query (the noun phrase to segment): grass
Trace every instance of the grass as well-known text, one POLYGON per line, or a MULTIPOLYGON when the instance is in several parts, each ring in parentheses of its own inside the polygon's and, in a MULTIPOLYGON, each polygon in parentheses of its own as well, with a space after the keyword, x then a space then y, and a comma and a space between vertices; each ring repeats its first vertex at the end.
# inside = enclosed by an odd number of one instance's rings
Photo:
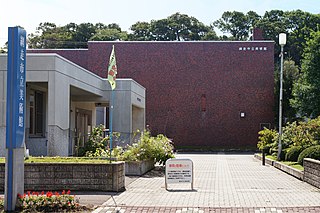
MULTIPOLYGON (((297 163, 298 162, 284 161, 279 161, 282 163, 289 166, 299 170, 302 171, 304 170, 304 167, 297 163)), ((272 155, 266 155, 266 158, 268 158, 272 160, 277 161, 277 157, 272 155)))
MULTIPOLYGON (((108 159, 104 159, 80 157, 30 157, 30 158, 25 160, 24 162, 27 163, 98 163, 108 163, 111 161, 108 159)), ((4 163, 5 162, 5 158, 0 158, 0 163, 4 163)))
POLYGON ((266 158, 270 158, 269 159, 277 161, 277 157, 272 155, 266 155, 266 158))
POLYGON ((305 168, 296 162, 285 161, 281 161, 281 163, 282 163, 289 166, 299 170, 301 171, 305 170, 303 169, 305 168))

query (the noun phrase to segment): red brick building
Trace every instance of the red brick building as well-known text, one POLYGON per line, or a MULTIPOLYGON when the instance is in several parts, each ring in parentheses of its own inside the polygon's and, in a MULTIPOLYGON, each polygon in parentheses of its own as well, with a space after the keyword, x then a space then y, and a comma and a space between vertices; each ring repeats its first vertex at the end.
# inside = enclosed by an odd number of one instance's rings
POLYGON ((273 88, 274 84, 274 41, 226 42, 201 42, 89 42, 87 50, 31 50, 31 52, 54 52, 105 78, 110 53, 113 43, 115 47, 118 70, 118 78, 132 78, 138 82, 146 88, 146 121, 153 133, 162 133, 173 139, 176 146, 186 146, 209 147, 213 149, 255 149, 258 139, 258 132, 263 125, 272 125, 274 118, 273 106, 274 102, 273 88))

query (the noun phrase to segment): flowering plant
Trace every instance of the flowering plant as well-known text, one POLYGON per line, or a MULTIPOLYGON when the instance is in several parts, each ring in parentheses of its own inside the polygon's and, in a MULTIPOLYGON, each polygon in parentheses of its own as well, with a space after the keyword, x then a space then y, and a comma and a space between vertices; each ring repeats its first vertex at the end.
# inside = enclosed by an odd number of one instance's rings
POLYGON ((141 133, 141 137, 139 138, 137 142, 127 146, 125 152, 119 152, 120 154, 119 156, 115 156, 120 160, 127 161, 154 160, 156 162, 164 165, 167 159, 174 158, 173 150, 174 148, 171 140, 164 135, 160 134, 155 137, 151 136, 151 131, 146 130, 141 133))
POLYGON ((45 193, 43 190, 41 193, 37 192, 32 192, 28 191, 28 192, 22 195, 18 193, 18 206, 19 210, 26 212, 54 212, 67 211, 71 211, 75 210, 80 207, 79 203, 76 201, 74 196, 70 195, 70 190, 67 191, 67 193, 64 189, 61 194, 57 192, 52 193, 54 192, 49 191, 45 193))

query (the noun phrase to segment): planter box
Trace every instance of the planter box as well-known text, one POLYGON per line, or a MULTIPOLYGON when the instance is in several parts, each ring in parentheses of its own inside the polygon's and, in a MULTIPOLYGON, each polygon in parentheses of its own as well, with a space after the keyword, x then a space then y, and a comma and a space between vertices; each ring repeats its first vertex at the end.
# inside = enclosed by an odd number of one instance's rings
POLYGON ((147 161, 139 161, 125 162, 125 175, 131 176, 129 175, 136 176, 140 176, 151 170, 155 167, 154 164, 155 164, 154 161, 150 160, 145 160, 147 161))
MULTIPOLYGON (((273 166, 275 161, 268 158, 265 158, 265 163, 270 165, 273 166)), ((256 154, 254 154, 254 157, 257 158, 257 159, 262 161, 262 155, 256 154)))
MULTIPOLYGON (((124 162, 115 162, 108 164, 100 164, 70 163, 26 163, 24 170, 24 190, 41 191, 43 190, 58 191, 65 189, 69 189, 73 191, 113 191, 117 192, 125 190, 124 162)), ((5 165, 3 162, 0 166, 0 190, 4 191, 5 175, 5 165)))
MULTIPOLYGON (((273 166, 278 169, 287 173, 301 180, 305 179, 304 178, 304 176, 303 172, 291 167, 281 163, 277 161, 272 160, 267 158, 265 158, 265 162, 270 165, 273 166)), ((259 160, 262 160, 262 156, 258 154, 256 154, 253 156, 259 160)))
POLYGON ((304 168, 304 181, 318 188, 320 188, 320 161, 318 160, 308 158, 304 158, 303 164, 304 168))
POLYGON ((275 167, 295 177, 301 180, 305 179, 304 178, 304 174, 303 171, 301 171, 292 167, 289 166, 276 161, 274 163, 274 167, 275 167))

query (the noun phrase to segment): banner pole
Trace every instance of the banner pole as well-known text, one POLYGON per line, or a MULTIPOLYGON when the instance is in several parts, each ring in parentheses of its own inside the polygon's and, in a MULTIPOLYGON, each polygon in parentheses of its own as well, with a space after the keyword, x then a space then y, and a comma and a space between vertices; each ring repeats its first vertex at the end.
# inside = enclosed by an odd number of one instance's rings
POLYGON ((112 145, 113 135, 113 127, 112 129, 113 121, 113 109, 114 105, 113 107, 114 97, 114 92, 115 91, 111 90, 111 97, 110 106, 110 110, 109 115, 110 113, 109 124, 109 128, 110 132, 109 130, 110 147, 110 162, 111 164, 112 153, 113 143, 112 145))

